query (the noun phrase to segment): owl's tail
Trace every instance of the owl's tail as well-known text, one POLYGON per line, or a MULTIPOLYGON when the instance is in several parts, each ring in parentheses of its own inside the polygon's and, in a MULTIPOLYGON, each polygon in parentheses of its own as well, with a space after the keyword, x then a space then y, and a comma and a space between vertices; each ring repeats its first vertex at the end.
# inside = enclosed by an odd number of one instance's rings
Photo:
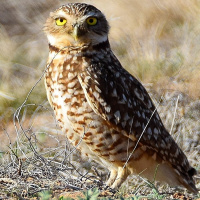
POLYGON ((199 193, 198 192, 198 189, 196 188, 194 178, 193 180, 193 175, 195 175, 197 173, 195 169, 194 168, 190 168, 190 170, 186 172, 187 171, 183 172, 183 171, 181 172, 175 168, 166 163, 165 164, 161 164, 159 167, 160 169, 160 174, 158 171, 158 177, 155 179, 166 182, 170 185, 173 186, 183 186, 189 190, 191 192, 195 194, 199 193))
POLYGON ((198 173, 196 171, 194 168, 190 167, 191 168, 187 171, 183 169, 181 171, 176 168, 176 166, 173 167, 173 166, 168 163, 164 163, 159 166, 160 171, 160 175, 158 172, 158 179, 156 180, 160 180, 168 183, 169 185, 174 186, 183 186, 189 190, 191 192, 195 194, 199 193, 198 192, 198 189, 196 188, 194 179, 193 178, 194 175, 198 173))
POLYGON ((176 171, 177 176, 178 174, 178 179, 181 185, 182 185, 188 189, 190 191, 196 194, 197 194, 199 190, 196 188, 195 183, 193 177, 196 173, 197 175, 197 171, 193 168, 192 168, 189 170, 184 174, 181 174, 180 176, 180 172, 176 171))

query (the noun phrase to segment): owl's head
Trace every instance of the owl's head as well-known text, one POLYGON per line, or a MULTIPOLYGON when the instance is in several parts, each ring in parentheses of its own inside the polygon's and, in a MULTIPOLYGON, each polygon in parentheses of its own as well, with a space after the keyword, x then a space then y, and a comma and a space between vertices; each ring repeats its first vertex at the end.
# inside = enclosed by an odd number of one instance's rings
POLYGON ((91 45, 95 45, 105 41, 108 39, 109 26, 107 21, 105 17, 101 11, 91 5, 80 3, 72 3, 62 6, 50 14, 50 16, 45 23, 44 30, 47 36, 49 43, 54 46, 61 48, 68 46, 76 46, 91 45))

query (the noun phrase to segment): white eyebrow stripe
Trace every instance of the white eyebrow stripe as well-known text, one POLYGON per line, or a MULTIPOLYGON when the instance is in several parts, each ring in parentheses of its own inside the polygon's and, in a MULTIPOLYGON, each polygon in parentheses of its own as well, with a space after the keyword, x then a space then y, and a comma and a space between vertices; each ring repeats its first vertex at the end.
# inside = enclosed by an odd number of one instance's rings
POLYGON ((56 17, 54 19, 59 17, 63 17, 66 18, 66 12, 62 11, 64 10, 59 10, 54 17, 56 17))

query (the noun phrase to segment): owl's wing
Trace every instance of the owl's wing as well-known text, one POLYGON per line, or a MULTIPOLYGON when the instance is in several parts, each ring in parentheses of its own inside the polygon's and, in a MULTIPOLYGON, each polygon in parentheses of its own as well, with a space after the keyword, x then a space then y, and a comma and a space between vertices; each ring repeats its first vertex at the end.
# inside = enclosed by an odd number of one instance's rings
POLYGON ((117 59, 114 57, 109 61, 96 62, 92 61, 89 67, 88 67, 78 75, 79 80, 89 104, 91 106, 95 113, 102 117, 112 127, 133 140, 138 140, 143 145, 157 153, 164 161, 168 162, 173 166, 183 172, 191 170, 191 168, 186 157, 165 128, 147 92, 140 82, 136 79, 123 68, 117 59), (177 158, 181 164, 182 165, 177 166, 177 158))
POLYGON ((88 102, 96 114, 100 115, 106 121, 111 124, 118 129, 125 130, 128 135, 133 133, 138 139, 142 132, 149 123, 155 123, 155 128, 159 126, 163 126, 159 116, 153 103, 147 92, 140 82, 125 70, 121 65, 117 59, 114 56, 111 62, 93 62, 82 72, 78 76, 81 85, 83 89, 88 102))

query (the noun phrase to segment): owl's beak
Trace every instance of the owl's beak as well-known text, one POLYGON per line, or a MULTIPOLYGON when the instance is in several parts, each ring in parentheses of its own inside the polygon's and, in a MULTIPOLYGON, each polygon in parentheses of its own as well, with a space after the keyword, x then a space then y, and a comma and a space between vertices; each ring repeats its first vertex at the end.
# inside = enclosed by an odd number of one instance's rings
POLYGON ((75 25, 73 29, 72 36, 76 42, 78 40, 81 34, 81 32, 78 25, 75 25))

